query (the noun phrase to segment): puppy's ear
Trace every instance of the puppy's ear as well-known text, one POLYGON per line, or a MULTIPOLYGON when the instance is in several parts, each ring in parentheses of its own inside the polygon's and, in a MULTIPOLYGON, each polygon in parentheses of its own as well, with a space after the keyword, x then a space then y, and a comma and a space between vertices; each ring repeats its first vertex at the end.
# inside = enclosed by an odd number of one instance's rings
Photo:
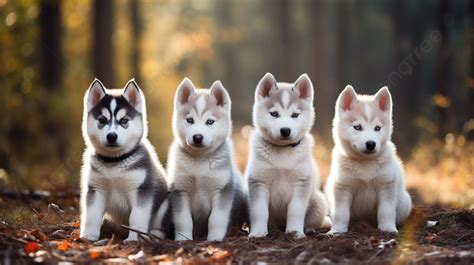
POLYGON ((345 112, 346 111, 351 110, 354 105, 357 101, 357 95, 353 87, 349 85, 347 85, 343 91, 342 91, 337 100, 336 106, 336 111, 340 110, 345 112))
POLYGON ((312 102, 314 93, 314 91, 312 83, 308 75, 305 73, 300 76, 296 81, 294 87, 294 92, 302 99, 308 100, 308 101, 312 102))
POLYGON ((216 99, 216 105, 220 106, 227 109, 230 109, 231 102, 230 97, 227 91, 219 80, 216 80, 212 85, 210 89, 210 96, 216 99))
POLYGON ((88 112, 98 104, 103 97, 107 94, 103 85, 101 81, 96 78, 91 84, 85 95, 84 100, 84 105, 88 112))
POLYGON ((189 78, 185 77, 179 85, 176 92, 175 99, 175 106, 186 104, 189 100, 190 96, 195 93, 195 88, 192 82, 189 78))
POLYGON ((142 109, 144 104, 143 103, 143 94, 137 83, 136 83, 134 78, 133 77, 126 85, 123 93, 123 97, 128 101, 130 105, 136 109, 140 114, 143 110, 142 109))
POLYGON ((377 102, 380 109, 381 110, 387 113, 391 113, 392 111, 392 100, 391 95, 387 86, 383 86, 385 87, 380 88, 378 92, 376 93, 375 98, 376 102, 377 102))
POLYGON ((262 79, 258 83, 255 96, 255 100, 258 101, 267 97, 274 93, 278 88, 277 83, 274 77, 271 73, 266 73, 262 79))

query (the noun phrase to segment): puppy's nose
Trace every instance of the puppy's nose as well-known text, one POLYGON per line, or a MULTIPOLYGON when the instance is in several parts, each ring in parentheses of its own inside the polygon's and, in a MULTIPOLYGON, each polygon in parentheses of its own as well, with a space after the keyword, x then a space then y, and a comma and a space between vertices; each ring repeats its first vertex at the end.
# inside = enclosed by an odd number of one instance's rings
POLYGON ((367 150, 372 151, 375 149, 376 145, 377 144, 373 141, 368 141, 367 140, 366 145, 367 150))
POLYGON ((107 135, 107 141, 110 143, 115 143, 117 139, 117 137, 118 137, 116 133, 110 133, 108 134, 107 135))
POLYGON ((291 132, 291 129, 286 127, 283 128, 282 129, 281 127, 280 132, 283 137, 287 137, 290 136, 291 132))
POLYGON ((193 134, 193 142, 197 144, 201 144, 203 140, 203 135, 199 134, 195 134, 194 136, 193 134))

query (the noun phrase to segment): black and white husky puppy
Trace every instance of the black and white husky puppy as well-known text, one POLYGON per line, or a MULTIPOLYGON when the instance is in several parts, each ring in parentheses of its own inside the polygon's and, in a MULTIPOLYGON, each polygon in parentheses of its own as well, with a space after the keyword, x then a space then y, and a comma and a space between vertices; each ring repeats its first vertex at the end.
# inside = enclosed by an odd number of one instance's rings
POLYGON ((175 139, 170 148, 168 160, 168 173, 171 183, 169 200, 163 204, 157 216, 154 231, 159 236, 159 229, 176 240, 191 240, 196 237, 203 237, 207 235, 207 241, 220 241, 226 236, 229 226, 233 224, 240 226, 247 218, 248 213, 246 193, 243 187, 241 177, 235 165, 233 153, 233 146, 231 138, 231 101, 228 93, 219 80, 215 82, 210 89, 196 89, 190 80, 185 78, 177 89, 174 106, 173 121, 173 130, 175 139), (174 232, 166 227, 166 219, 171 219, 174 226, 174 232), (161 229, 163 220, 160 216, 164 216, 164 223, 161 229))
MULTIPOLYGON (((84 99, 84 110, 82 128, 83 136, 86 144, 81 175, 81 218, 80 237, 92 241, 99 240, 101 224, 105 213, 115 223, 128 225, 135 230, 148 232, 151 216, 159 207, 167 195, 167 187, 164 170, 160 163, 153 147, 147 139, 147 125, 144 95, 133 79, 128 82, 124 89, 105 89, 103 85, 99 80, 95 79, 86 93, 84 99)), ((130 231, 127 240, 137 240, 139 235, 135 232, 130 231)))

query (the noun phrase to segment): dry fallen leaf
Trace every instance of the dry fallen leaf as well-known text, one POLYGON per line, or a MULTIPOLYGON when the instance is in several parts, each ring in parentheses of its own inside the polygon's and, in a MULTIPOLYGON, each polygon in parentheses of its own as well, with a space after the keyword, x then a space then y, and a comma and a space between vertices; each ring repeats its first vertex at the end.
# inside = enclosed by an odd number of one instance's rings
POLYGON ((33 253, 38 251, 40 248, 39 244, 38 244, 34 242, 28 242, 25 246, 23 250, 25 254, 33 253))
POLYGON ((99 251, 91 251, 89 254, 90 258, 93 260, 95 260, 99 258, 101 254, 99 251))
POLYGON ((59 250, 66 251, 68 250, 70 246, 69 242, 65 241, 64 241, 58 245, 57 248, 59 250))
POLYGON ((75 228, 79 228, 80 226, 80 221, 78 221, 71 224, 71 226, 75 228))

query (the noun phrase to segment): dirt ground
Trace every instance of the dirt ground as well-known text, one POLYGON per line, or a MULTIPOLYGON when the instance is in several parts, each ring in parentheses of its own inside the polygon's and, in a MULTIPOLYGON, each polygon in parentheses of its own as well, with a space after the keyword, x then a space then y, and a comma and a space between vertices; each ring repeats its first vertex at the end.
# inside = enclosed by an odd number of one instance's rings
POLYGON ((81 241, 78 237, 78 216, 77 201, 73 199, 68 201, 54 200, 56 204, 43 200, 32 200, 25 198, 8 199, 0 197, 0 264, 49 263, 57 263, 63 261, 86 263, 97 261, 104 263, 184 263, 188 264, 225 263, 243 263, 256 262, 288 264, 293 263, 308 263, 312 264, 327 263, 369 263, 378 264, 401 263, 438 264, 474 264, 474 210, 463 210, 444 207, 438 205, 417 207, 400 231, 399 236, 381 232, 369 224, 361 223, 353 224, 348 234, 336 237, 327 236, 323 230, 308 234, 305 239, 295 239, 278 231, 271 231, 267 238, 248 240, 245 231, 237 231, 220 243, 213 243, 202 241, 177 242, 164 240, 149 239, 145 241, 132 243, 123 243, 120 239, 126 231, 104 229, 102 239, 94 243, 81 241))

